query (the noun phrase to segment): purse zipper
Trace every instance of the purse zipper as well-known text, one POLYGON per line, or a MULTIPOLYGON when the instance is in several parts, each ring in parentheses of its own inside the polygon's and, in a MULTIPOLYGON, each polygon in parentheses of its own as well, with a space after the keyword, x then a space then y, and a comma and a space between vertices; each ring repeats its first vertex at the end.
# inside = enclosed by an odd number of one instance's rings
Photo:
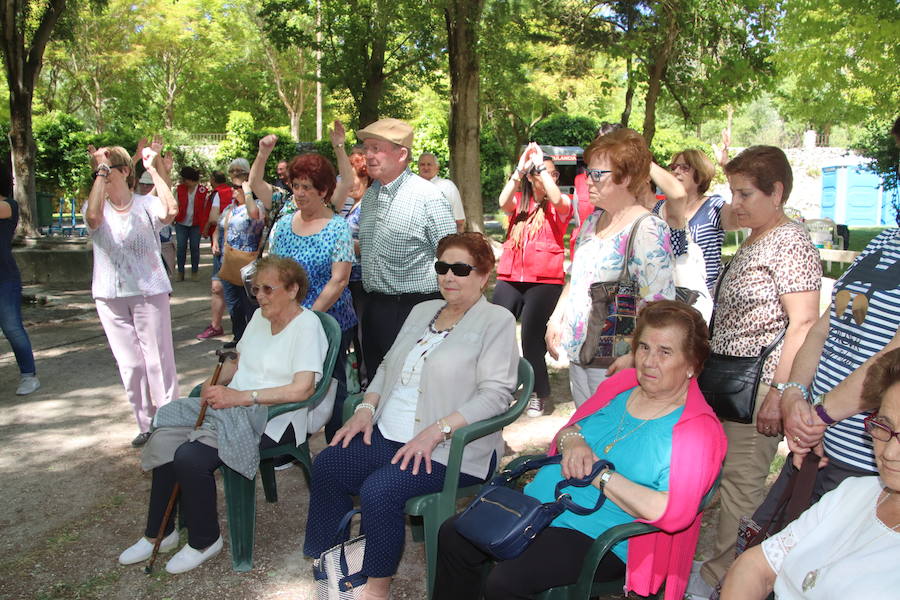
POLYGON ((513 514, 520 518, 522 517, 521 513, 502 504, 498 502, 487 499, 482 497, 480 500, 482 502, 486 502, 496 506, 513 514))

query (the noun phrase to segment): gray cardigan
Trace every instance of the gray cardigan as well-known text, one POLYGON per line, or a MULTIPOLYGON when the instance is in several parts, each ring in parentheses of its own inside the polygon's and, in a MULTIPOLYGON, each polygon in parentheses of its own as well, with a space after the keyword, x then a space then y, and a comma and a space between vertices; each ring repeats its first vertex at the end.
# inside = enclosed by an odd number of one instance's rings
MULTIPOLYGON (((446 338, 424 361, 413 433, 417 433, 457 410, 470 424, 503 413, 509 408, 516 385, 519 353, 515 330, 515 319, 508 309, 489 303, 483 296, 471 307, 446 338)), ((398 381, 405 359, 422 335, 437 311, 446 303, 442 299, 419 303, 413 308, 367 390, 381 396, 374 418, 376 424, 398 381)), ((491 457, 496 450, 498 463, 503 454, 503 440, 500 431, 467 444, 463 455, 461 471, 480 478, 488 477, 491 457)), ((432 453, 432 460, 445 465, 449 457, 450 441, 439 443, 432 453)))

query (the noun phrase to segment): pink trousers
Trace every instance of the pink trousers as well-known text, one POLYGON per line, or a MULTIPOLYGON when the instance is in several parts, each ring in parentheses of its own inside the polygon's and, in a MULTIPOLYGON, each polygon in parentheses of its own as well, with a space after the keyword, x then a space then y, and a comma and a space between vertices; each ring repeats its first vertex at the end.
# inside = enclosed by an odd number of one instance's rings
POLYGON ((133 407, 134 414, 141 432, 148 431, 153 417, 159 407, 178 397, 178 386, 171 326, 169 295, 164 293, 147 297, 138 296, 110 299, 95 299, 97 311, 119 369, 128 399, 133 407))

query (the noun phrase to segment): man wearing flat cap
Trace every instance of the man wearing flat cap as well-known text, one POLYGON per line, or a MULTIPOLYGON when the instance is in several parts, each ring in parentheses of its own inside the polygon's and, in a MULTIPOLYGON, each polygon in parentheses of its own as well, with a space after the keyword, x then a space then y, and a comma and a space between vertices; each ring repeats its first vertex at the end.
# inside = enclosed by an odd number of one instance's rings
POLYGON ((363 285, 368 295, 361 328, 364 364, 367 372, 373 374, 394 341, 403 323, 414 305, 426 300, 440 298, 434 266, 436 248, 440 239, 457 231, 450 204, 438 188, 426 180, 412 173, 408 167, 413 139, 413 129, 407 122, 386 117, 357 132, 357 138, 363 142, 369 176, 374 180, 362 199, 359 226, 359 234, 363 285))

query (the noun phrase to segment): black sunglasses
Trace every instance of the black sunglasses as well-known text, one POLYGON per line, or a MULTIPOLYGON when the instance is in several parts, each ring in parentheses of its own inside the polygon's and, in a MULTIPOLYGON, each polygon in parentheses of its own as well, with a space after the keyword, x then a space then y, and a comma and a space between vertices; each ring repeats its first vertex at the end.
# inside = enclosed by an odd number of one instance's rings
POLYGON ((477 270, 476 268, 465 263, 455 263, 451 264, 443 261, 437 261, 434 265, 435 271, 440 275, 445 275, 447 272, 452 270, 453 274, 458 277, 467 277, 473 270, 477 270))

